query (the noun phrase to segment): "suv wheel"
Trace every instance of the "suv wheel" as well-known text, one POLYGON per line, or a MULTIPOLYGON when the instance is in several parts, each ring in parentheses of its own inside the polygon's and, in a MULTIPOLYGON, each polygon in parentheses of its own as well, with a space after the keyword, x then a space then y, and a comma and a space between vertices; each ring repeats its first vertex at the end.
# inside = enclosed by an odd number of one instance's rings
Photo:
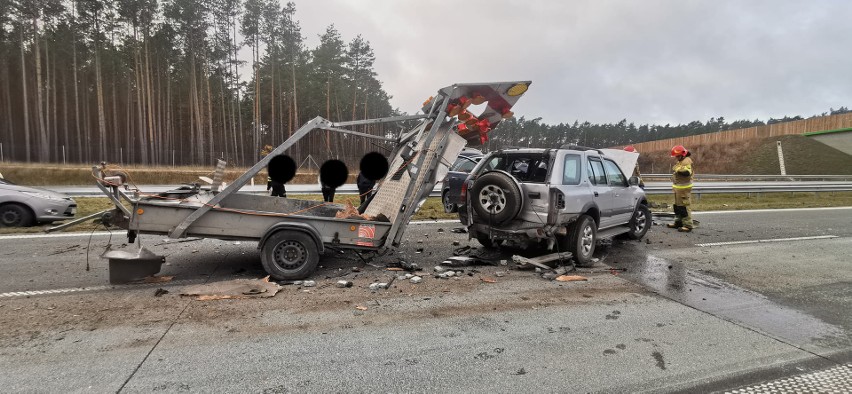
POLYGON ((646 205, 640 204, 637 207, 629 223, 630 230, 626 235, 631 239, 638 240, 644 237, 650 228, 651 222, 651 216, 650 211, 646 205))
POLYGON ((453 213, 457 212, 457 205, 449 200, 449 191, 445 191, 442 195, 442 203, 444 210, 445 213, 453 213))
POLYGON ((521 198, 522 194, 519 185, 507 174, 495 171, 486 173, 476 179, 470 191, 470 204, 478 216, 484 221, 488 221, 492 224, 500 224, 515 218, 520 211, 522 204, 521 198))
POLYGON ((592 256, 594 252, 596 243, 596 231, 597 229, 595 221, 587 215, 582 215, 574 224, 570 226, 567 236, 560 236, 558 239, 560 248, 563 248, 572 253, 577 266, 584 267, 592 265, 592 256))

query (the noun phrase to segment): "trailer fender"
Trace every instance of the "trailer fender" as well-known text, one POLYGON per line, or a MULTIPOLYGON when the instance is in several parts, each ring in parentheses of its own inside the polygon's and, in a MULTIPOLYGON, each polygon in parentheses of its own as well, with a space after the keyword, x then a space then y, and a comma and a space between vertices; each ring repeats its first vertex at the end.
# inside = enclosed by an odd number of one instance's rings
POLYGON ((298 231, 303 232, 311 236, 316 243, 320 253, 324 253, 324 244, 318 231, 308 224, 300 223, 285 222, 283 223, 278 223, 270 227, 265 233, 258 244, 258 249, 261 249, 269 237, 273 234, 279 231, 284 230, 298 231))

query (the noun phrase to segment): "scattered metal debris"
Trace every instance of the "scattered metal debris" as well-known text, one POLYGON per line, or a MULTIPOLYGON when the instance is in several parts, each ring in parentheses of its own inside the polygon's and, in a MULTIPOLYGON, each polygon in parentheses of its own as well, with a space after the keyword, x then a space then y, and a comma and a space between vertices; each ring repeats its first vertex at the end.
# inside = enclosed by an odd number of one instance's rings
POLYGON ((573 255, 569 252, 563 252, 561 253, 554 253, 534 258, 528 258, 517 255, 512 256, 512 260, 520 266, 531 265, 542 269, 543 270, 552 270, 553 268, 543 263, 546 263, 559 260, 568 261, 573 255))

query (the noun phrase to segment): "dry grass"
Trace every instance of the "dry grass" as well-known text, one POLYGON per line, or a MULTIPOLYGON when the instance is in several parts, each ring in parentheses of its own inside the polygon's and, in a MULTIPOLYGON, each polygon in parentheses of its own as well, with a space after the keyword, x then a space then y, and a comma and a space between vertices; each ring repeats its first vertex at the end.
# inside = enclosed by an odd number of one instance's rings
MULTIPOLYGON (((692 210, 697 211, 767 209, 826 207, 852 206, 852 192, 821 192, 817 193, 745 193, 692 195, 692 210)), ((660 205, 668 204, 668 208, 652 209, 656 211, 671 211, 671 206, 673 202, 673 196, 663 195, 652 195, 648 197, 651 203, 660 205)))
MULTIPOLYGON (((94 180, 91 174, 91 166, 46 164, 30 163, 1 163, 0 171, 6 179, 18 184, 32 186, 94 185, 94 180)), ((119 166, 115 165, 109 168, 125 170, 130 176, 132 182, 139 185, 162 184, 179 184, 197 182, 199 176, 205 176, 212 177, 214 167, 167 167, 119 166)), ((302 172, 297 174, 291 183, 298 184, 317 184, 317 174, 313 172, 302 172)), ((224 182, 231 182, 245 172, 248 168, 229 168, 225 174, 224 182)), ((254 177, 255 183, 266 184, 266 172, 262 171, 254 177)), ((354 182, 358 174, 351 174, 348 182, 354 182)))

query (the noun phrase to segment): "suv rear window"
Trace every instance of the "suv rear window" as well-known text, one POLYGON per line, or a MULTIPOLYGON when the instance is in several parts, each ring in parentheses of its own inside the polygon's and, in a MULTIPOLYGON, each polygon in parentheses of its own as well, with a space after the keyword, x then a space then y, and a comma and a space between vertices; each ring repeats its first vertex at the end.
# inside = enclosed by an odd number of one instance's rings
POLYGON ((511 153, 507 154, 498 154, 489 158, 479 173, 494 170, 501 170, 507 172, 516 178, 519 182, 542 183, 546 181, 548 172, 548 155, 531 153, 511 153))

